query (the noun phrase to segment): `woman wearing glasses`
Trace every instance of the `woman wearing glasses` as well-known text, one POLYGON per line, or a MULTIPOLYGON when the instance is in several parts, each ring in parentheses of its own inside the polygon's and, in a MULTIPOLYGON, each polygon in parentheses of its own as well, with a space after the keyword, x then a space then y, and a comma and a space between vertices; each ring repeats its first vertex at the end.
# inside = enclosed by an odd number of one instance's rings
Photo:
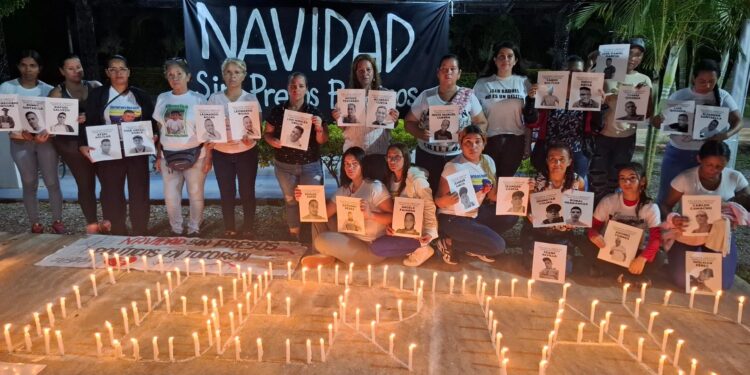
MULTIPOLYGON (((96 162, 94 167, 101 186, 100 196, 103 218, 111 222, 111 233, 115 235, 128 235, 126 220, 129 211, 132 235, 147 235, 150 205, 149 188, 149 155, 144 155, 114 160, 96 162), (128 199, 126 204, 124 189, 126 180, 128 187, 128 199)), ((91 161, 90 152, 96 145, 89 145, 85 127, 106 124, 118 125, 127 121, 150 121, 154 106, 151 97, 144 91, 129 84, 130 71, 125 56, 115 55, 108 60, 105 72, 109 82, 92 90, 89 94, 86 105, 86 120, 79 130, 79 151, 91 161), (126 112, 133 115, 126 116, 126 112)), ((154 134, 158 133, 154 126, 154 134)), ((159 138, 155 135, 154 142, 159 138)))

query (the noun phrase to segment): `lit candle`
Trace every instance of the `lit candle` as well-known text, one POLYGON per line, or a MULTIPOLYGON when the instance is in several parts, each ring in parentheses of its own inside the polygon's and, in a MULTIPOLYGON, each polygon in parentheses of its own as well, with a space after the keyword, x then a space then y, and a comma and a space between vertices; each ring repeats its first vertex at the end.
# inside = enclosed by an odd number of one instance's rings
POLYGON ((201 272, 203 277, 207 276, 206 275, 206 265, 204 260, 200 258, 199 263, 201 267, 201 272))
POLYGON ((413 352, 417 345, 413 343, 409 345, 409 353, 408 368, 410 372, 413 371, 413 352))
POLYGON ((54 328, 55 326, 55 318, 53 310, 53 304, 51 303, 47 303, 46 308, 50 327, 54 328))
POLYGON ((63 319, 67 319, 66 299, 65 297, 60 297, 61 314, 63 319))
POLYGON ((485 301, 485 305, 484 307, 485 313, 485 317, 487 317, 488 316, 490 304, 492 297, 490 297, 488 296, 485 301))
POLYGON ((511 297, 514 297, 515 295, 515 286, 518 281, 516 278, 513 278, 511 281, 511 297))
POLYGON ((147 301, 147 311, 149 314, 152 310, 152 302, 150 289, 145 289, 145 293, 147 301))
POLYGON ((371 331, 371 339, 375 344, 376 340, 375 331, 376 326, 376 322, 373 320, 370 325, 371 331))
POLYGON ((583 334, 583 330, 585 325, 586 324, 582 322, 578 324, 577 343, 581 343, 582 342, 583 334))
POLYGON ((626 330, 627 326, 621 323, 618 335, 618 344, 621 345, 623 344, 624 338, 625 328, 626 330))
POLYGON ((556 318, 554 322, 554 332, 556 336, 559 329, 560 325, 562 321, 562 319, 560 318, 556 318))
POLYGON ((652 332, 655 319, 659 314, 659 312, 654 311, 650 313, 650 314, 647 332, 650 334, 652 332))
POLYGON ((486 282, 482 282, 480 294, 479 299, 480 301, 484 299, 486 292, 487 283, 486 282))
POLYGON ((466 282, 468 278, 469 277, 465 274, 463 274, 462 282, 462 286, 461 293, 463 296, 466 292, 466 282))
POLYGON ((495 281, 494 288, 494 297, 497 298, 499 294, 499 288, 500 280, 498 277, 495 281))
POLYGON ((397 301, 398 313, 399 317, 399 321, 402 321, 403 319, 403 312, 402 307, 403 301, 402 299, 398 299, 397 301))
POLYGON ((697 290, 697 287, 692 287, 690 291, 689 308, 692 309, 693 309, 694 302, 694 298, 697 290))
POLYGON ((158 254, 158 261, 161 275, 162 274, 164 274, 164 265, 163 256, 162 254, 158 254))
POLYGON ((127 310, 125 307, 121 307, 121 315, 122 315, 124 331, 126 335, 129 334, 129 320, 127 310))
POLYGON ((174 351, 174 337, 169 337, 168 340, 169 358, 171 362, 175 362, 174 351))
POLYGON ((33 315, 35 323, 37 333, 37 337, 41 337, 42 335, 42 329, 40 321, 40 316, 38 312, 34 312, 33 315))
POLYGON ((571 285, 572 284, 567 282, 563 284, 563 287, 562 298, 565 299, 567 298, 567 292, 571 285))
POLYGON ((96 270, 96 257, 93 249, 88 249, 91 260, 91 263, 92 269, 96 270))
POLYGON ((481 275, 477 275, 476 284, 475 296, 478 298, 479 298, 480 302, 484 299, 480 297, 480 292, 482 280, 482 276, 481 275))
POLYGON ((307 362, 308 364, 312 363, 312 354, 311 341, 312 340, 308 339, 306 341, 306 346, 307 362))
POLYGON ((548 357, 549 347, 548 345, 544 345, 542 349, 542 354, 541 358, 543 359, 547 359, 548 357))
POLYGON ((501 360, 501 375, 507 375, 507 365, 509 361, 510 360, 506 358, 501 360))
POLYGON ((662 352, 665 352, 668 340, 670 334, 674 332, 673 329, 665 329, 663 332, 663 336, 661 348, 662 352))
POLYGON ((322 282, 322 265, 318 265, 317 268, 317 279, 319 284, 323 283, 322 282))
POLYGON ((325 343, 323 338, 320 338, 319 340, 320 346, 321 360, 322 362, 326 362, 326 356, 325 347, 325 343))
POLYGON ((303 267, 302 270, 302 281, 303 285, 306 284, 306 277, 307 267, 303 267))
POLYGON ((368 275, 368 287, 372 287, 372 267, 369 263, 367 267, 368 275))
POLYGON ((109 261, 109 253, 105 252, 101 255, 103 255, 104 267, 108 266, 110 262, 109 261))
POLYGON ((185 296, 181 296, 182 308, 182 310, 183 316, 187 316, 187 299, 185 296))
POLYGON ((78 285, 74 285, 73 288, 76 300, 77 309, 81 310, 82 306, 80 292, 78 285))
POLYGON ((290 317, 291 299, 287 295, 286 300, 286 313, 287 317, 290 317))
POLYGON ((500 359, 503 360, 507 360, 507 354, 509 350, 507 347, 503 347, 499 350, 500 354, 500 359))
MULTIPOLYGON (((337 312, 333 312, 333 326, 335 331, 338 332, 338 314, 337 312)), ((331 342, 333 341, 331 340, 330 340, 331 342)))
POLYGON ((156 288, 157 302, 161 302, 162 300, 162 290, 160 282, 157 282, 156 284, 156 288))
POLYGON ((436 281, 438 274, 437 272, 433 272, 432 284, 432 288, 431 290, 433 294, 436 292, 436 281))
POLYGON ((234 338, 235 350, 235 360, 239 361, 241 356, 241 345, 239 336, 235 336, 234 338))
POLYGON ((676 344, 675 352, 673 362, 675 366, 679 366, 679 360, 682 346, 683 346, 685 341, 683 339, 679 339, 676 344))
POLYGON ((698 360, 694 358, 692 359, 691 360, 691 364, 690 375, 694 375, 696 374, 697 364, 698 360))
POLYGON ((413 292, 416 296, 418 287, 417 284, 418 277, 417 275, 413 275, 413 292))
POLYGON ((548 347, 551 348, 554 341, 554 336, 555 338, 556 331, 552 330, 554 331, 550 331, 550 332, 548 335, 548 347))
POLYGON ((658 375, 663 375, 664 369, 664 363, 666 359, 667 356, 663 354, 662 354, 659 359, 658 366, 658 375))
POLYGON ((199 339, 198 334, 197 332, 193 332, 192 335, 194 347, 194 353, 195 357, 199 357, 201 356, 200 343, 199 339))
POLYGON ((285 341, 286 349, 286 362, 287 364, 291 363, 291 356, 290 343, 290 339, 287 338, 285 341))
POLYGON ((630 286, 630 283, 624 283, 622 289, 622 294, 621 303, 624 305, 626 303, 627 297, 627 292, 630 286))
POLYGON ((590 321, 593 322, 595 317, 596 307, 599 302, 599 301, 595 299, 591 302, 590 315, 590 321))
POLYGON ((171 293, 173 291, 172 274, 171 272, 167 272, 166 275, 168 283, 168 289, 171 293))
POLYGON ((223 288, 222 286, 218 286, 217 289, 219 296, 219 306, 223 307, 224 305, 224 299, 223 288))
POLYGON ((718 290, 715 294, 715 298, 713 310, 713 314, 716 315, 718 312, 719 307, 720 299, 722 295, 722 291, 720 290, 718 290))
POLYGON ((353 284, 353 270, 354 264, 352 261, 349 265, 349 271, 348 273, 349 279, 353 284))
POLYGON ((102 355, 102 349, 103 347, 101 339, 101 334, 98 332, 96 332, 95 335, 96 347, 97 353, 97 357, 101 357, 102 355))
POLYGON ((396 336, 395 333, 391 333, 389 336, 389 355, 393 355, 394 344, 395 336, 396 336))
POLYGON ((562 298, 561 297, 558 301, 558 311, 564 309, 566 300, 562 298))
POLYGON ((122 357, 122 348, 119 340, 114 340, 113 343, 114 352, 114 356, 117 360, 118 359, 122 357))
POLYGON ((639 363, 642 362, 643 354, 643 346, 645 339, 642 337, 641 336, 638 340, 637 359, 639 363))
POLYGON ((114 340, 114 337, 113 328, 112 324, 108 321, 105 321, 105 327, 106 327, 108 331, 110 345, 114 340))
POLYGON ((189 277, 190 275, 190 258, 186 258, 184 259, 185 267, 186 277, 189 277))
POLYGON ((404 289, 404 272, 402 271, 401 270, 399 274, 400 280, 399 289, 402 290, 404 289))
POLYGON ((201 298, 203 302, 203 315, 208 315, 208 297, 205 295, 204 294, 201 298))
POLYGON ((236 301, 237 299, 238 289, 237 287, 238 279, 236 278, 232 280, 232 293, 233 301, 236 301))
POLYGON ((532 279, 527 281, 527 298, 531 299, 532 289, 532 285, 534 284, 534 280, 532 279))
POLYGON ((387 281, 388 265, 384 265, 383 270, 383 282, 382 282, 384 289, 387 285, 387 281))
POLYGON ((131 342, 133 349, 133 359, 137 361, 140 359, 140 349, 138 340, 135 338, 131 338, 131 342))
POLYGON ((217 260, 217 266, 219 274, 219 276, 223 276, 223 262, 221 260, 217 260))
POLYGON ((345 275, 344 280, 344 284, 346 289, 350 288, 349 287, 349 283, 350 279, 349 275, 345 275))
POLYGON ((210 319, 206 321, 207 334, 209 346, 213 345, 213 333, 211 321, 210 319))
POLYGON ((600 320, 598 342, 601 343, 603 342, 604 329, 606 322, 605 320, 600 320))
POLYGON ((27 352, 31 352, 32 348, 32 343, 30 334, 30 330, 31 326, 27 325, 25 326, 24 327, 24 333, 25 347, 27 352))
POLYGON ((98 296, 97 285, 96 278, 97 277, 93 274, 90 275, 90 280, 92 285, 92 289, 94 297, 98 296))
POLYGON ((328 331, 329 343, 332 343, 333 341, 333 324, 328 324, 328 331))
POLYGON ((141 258, 144 272, 148 272, 148 259, 146 255, 143 255, 141 258))
POLYGON ((164 293, 166 308, 167 313, 170 314, 171 312, 171 305, 170 292, 167 290, 166 290, 162 293, 164 293))
POLYGON ((175 267, 174 270, 177 280, 177 286, 181 285, 181 273, 178 267, 175 267))
POLYGON ((271 311, 272 307, 271 302, 271 294, 269 291, 266 296, 267 298, 267 314, 270 315, 271 315, 271 311))
POLYGON ((358 308, 356 308, 355 313, 355 325, 356 331, 359 331, 360 321, 360 309, 358 308))
POLYGON ((492 332, 491 339, 494 343, 496 337, 498 321, 495 319, 494 318, 492 325, 492 332))
MULTIPOLYGON (((493 319, 494 315, 494 311, 488 311, 490 312, 486 315, 487 321, 487 325, 488 329, 491 329, 491 323, 493 319)), ((489 296, 488 298, 490 298, 489 296)))
POLYGON ((272 280, 273 278, 273 264, 272 262, 268 262, 268 276, 269 280, 272 280))
POLYGON ((158 338, 157 336, 153 336, 152 341, 153 360, 158 362, 159 354, 158 342, 158 338))
POLYGON ((499 352, 502 358, 504 358, 504 355, 501 349, 500 350, 503 337, 503 335, 501 332, 497 332, 495 335, 495 341, 496 351, 500 351, 499 352))
POLYGON ((640 297, 642 301, 642 303, 645 303, 646 297, 646 292, 647 286, 648 284, 644 282, 644 283, 641 284, 640 297))
POLYGON ((43 330, 45 347, 45 354, 48 355, 50 354, 50 328, 45 327, 43 330))
POLYGON ((376 316, 376 320, 379 324, 380 322, 380 312, 381 306, 380 304, 376 304, 375 306, 376 316))
POLYGON ((449 280, 449 294, 452 295, 453 293, 454 286, 455 282, 455 277, 453 276, 451 276, 449 280))
POLYGON ((118 272, 121 271, 121 265, 120 258, 119 254, 115 253, 114 256, 115 260, 115 264, 118 272))
POLYGON ((342 303, 341 304, 342 318, 342 322, 346 322, 346 303, 344 302, 342 303))
POLYGON ((539 362, 539 375, 545 375, 548 362, 546 359, 544 359, 539 362))
POLYGON ((634 315, 635 319, 638 319, 639 317, 639 313, 640 307, 642 300, 641 298, 636 298, 635 305, 634 315))
POLYGON ((238 321, 241 325, 242 324, 244 320, 243 317, 243 305, 242 303, 238 303, 237 306, 237 311, 238 321))
MULTIPOLYGON (((339 265, 337 264, 335 264, 334 271, 334 281, 335 285, 339 285, 339 265)), ((385 280, 385 275, 384 278, 385 280)), ((385 282, 384 285, 385 287, 385 282)))
POLYGON ((738 299, 738 303, 737 320, 738 324, 741 324, 742 322, 743 313, 743 309, 745 298, 744 296, 740 296, 738 299))
POLYGON ((13 346, 11 337, 10 333, 10 329, 12 325, 8 323, 4 325, 4 335, 6 346, 8 353, 13 353, 13 346))
POLYGON ((230 325, 230 333, 233 334, 235 333, 235 316, 233 311, 231 311, 227 314, 229 315, 230 325))
MULTIPOLYGON (((557 311, 555 319, 561 319, 564 313, 564 308, 559 308, 557 311)), ((563 305, 564 307, 564 302, 563 305)))

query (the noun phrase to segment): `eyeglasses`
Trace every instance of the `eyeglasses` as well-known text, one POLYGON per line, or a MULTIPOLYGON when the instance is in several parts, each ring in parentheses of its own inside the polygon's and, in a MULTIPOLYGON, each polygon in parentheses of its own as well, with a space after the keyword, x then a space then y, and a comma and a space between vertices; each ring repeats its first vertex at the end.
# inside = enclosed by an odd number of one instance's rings
POLYGON ((128 72, 129 70, 129 68, 107 68, 107 71, 111 74, 115 74, 128 72))

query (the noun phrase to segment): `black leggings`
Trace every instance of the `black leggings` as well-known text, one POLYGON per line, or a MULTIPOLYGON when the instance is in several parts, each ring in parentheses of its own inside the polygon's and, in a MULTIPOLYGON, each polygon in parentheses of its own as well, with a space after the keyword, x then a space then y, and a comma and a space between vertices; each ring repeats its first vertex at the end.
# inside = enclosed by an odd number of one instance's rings
POLYGON ((85 157, 79 151, 77 138, 68 136, 56 136, 51 140, 55 149, 72 173, 77 185, 79 203, 87 224, 97 223, 96 184, 96 175, 94 165, 85 157))
POLYGON ((239 194, 243 209, 244 222, 242 231, 250 231, 254 225, 256 205, 255 192, 255 184, 258 167, 258 146, 249 150, 238 153, 225 153, 215 150, 213 152, 213 165, 220 193, 221 206, 225 229, 232 231, 236 229, 234 210, 237 188, 239 184, 239 194))
POLYGON ((118 160, 104 161, 96 163, 96 171, 101 187, 100 197, 102 206, 103 217, 111 222, 112 226, 111 233, 115 235, 127 235, 126 218, 128 214, 128 205, 131 226, 133 235, 143 236, 147 235, 148 225, 150 214, 150 194, 149 155, 143 156, 127 157, 118 160), (126 178, 128 189, 128 200, 126 205, 125 190, 126 178))
POLYGON ((522 161, 525 151, 525 135, 501 134, 488 138, 487 144, 485 148, 484 153, 490 156, 495 163, 497 177, 510 177, 514 176, 522 161))

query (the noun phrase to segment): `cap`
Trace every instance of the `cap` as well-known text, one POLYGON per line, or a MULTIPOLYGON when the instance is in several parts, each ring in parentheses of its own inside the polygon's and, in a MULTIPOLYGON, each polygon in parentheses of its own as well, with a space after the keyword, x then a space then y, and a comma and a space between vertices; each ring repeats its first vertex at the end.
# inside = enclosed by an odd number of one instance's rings
POLYGON ((632 49, 633 47, 640 48, 644 53, 646 49, 646 42, 643 38, 637 37, 639 38, 633 38, 629 39, 629 43, 632 49))

